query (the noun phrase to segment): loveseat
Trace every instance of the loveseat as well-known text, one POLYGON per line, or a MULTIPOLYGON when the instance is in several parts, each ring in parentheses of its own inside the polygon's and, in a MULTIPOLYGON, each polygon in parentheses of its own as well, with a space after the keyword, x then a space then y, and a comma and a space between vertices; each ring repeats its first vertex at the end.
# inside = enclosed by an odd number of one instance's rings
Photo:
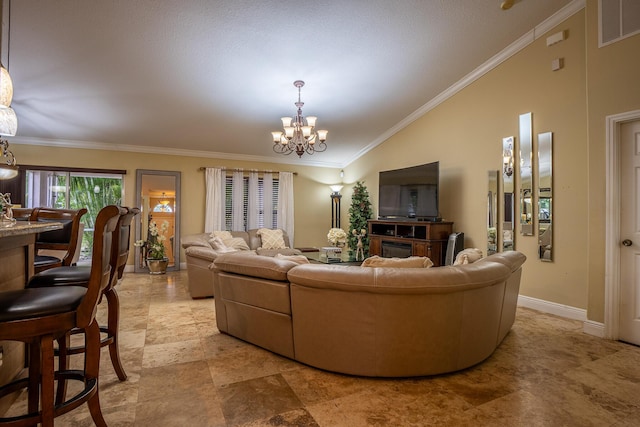
POLYGON ((425 268, 388 268, 314 264, 301 264, 285 259, 239 254, 223 254, 216 259, 213 271, 217 327, 220 331, 308 365, 335 372, 364 376, 399 377, 431 375, 465 369, 489 357, 506 336, 514 322, 522 267, 526 257, 519 252, 511 251, 491 255, 471 264, 425 268))
MULTIPOLYGON (((202 298, 214 296, 212 266, 213 261, 222 253, 213 247, 211 242, 213 233, 200 233, 181 237, 181 245, 185 252, 190 294, 192 298, 202 298)), ((258 233, 259 229, 252 229, 248 231, 231 231, 231 237, 236 238, 234 242, 227 242, 233 250, 268 256, 273 256, 279 253, 287 255, 300 254, 298 250, 290 248, 289 238, 285 230, 281 230, 285 248, 267 249, 262 247, 262 238, 258 233)))

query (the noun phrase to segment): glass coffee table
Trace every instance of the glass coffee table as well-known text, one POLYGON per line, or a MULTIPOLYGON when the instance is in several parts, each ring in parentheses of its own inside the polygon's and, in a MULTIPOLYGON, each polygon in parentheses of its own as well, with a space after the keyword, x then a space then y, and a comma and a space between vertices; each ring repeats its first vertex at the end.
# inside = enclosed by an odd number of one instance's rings
POLYGON ((326 253, 320 251, 310 252, 305 252, 302 254, 308 258, 311 263, 333 264, 346 265, 354 265, 358 266, 362 264, 362 261, 357 261, 354 259, 350 259, 348 249, 339 253, 333 255, 328 257, 326 253))

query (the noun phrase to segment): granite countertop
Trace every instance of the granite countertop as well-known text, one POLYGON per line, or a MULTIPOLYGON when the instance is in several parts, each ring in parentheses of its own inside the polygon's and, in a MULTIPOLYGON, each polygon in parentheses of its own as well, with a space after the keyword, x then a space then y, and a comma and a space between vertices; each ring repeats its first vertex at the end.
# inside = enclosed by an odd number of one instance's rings
POLYGON ((0 222, 0 238, 20 235, 31 234, 60 229, 62 228, 62 223, 56 222, 38 222, 20 221, 12 222, 5 220, 0 222))

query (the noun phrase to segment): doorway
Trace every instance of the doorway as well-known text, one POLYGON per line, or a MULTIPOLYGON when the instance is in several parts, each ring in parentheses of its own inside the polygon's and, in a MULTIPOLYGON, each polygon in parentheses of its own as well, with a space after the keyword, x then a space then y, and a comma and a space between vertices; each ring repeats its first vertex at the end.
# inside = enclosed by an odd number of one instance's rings
MULTIPOLYGON (((136 218, 136 241, 149 241, 152 233, 162 237, 158 240, 163 245, 163 256, 168 262, 167 271, 175 271, 180 269, 180 214, 181 210, 180 201, 180 183, 181 173, 172 171, 148 170, 137 169, 136 174, 136 206, 142 211, 136 218)), ((134 256, 135 261, 134 272, 148 272, 147 256, 137 247, 134 256)))
POLYGON ((620 287, 619 310, 619 339, 633 344, 640 345, 640 277, 636 276, 640 269, 640 207, 638 195, 640 191, 640 183, 638 179, 640 175, 640 120, 623 123, 620 127, 620 196, 621 201, 620 210, 620 235, 622 247, 620 249, 620 287))
POLYGON ((606 187, 606 220, 605 283, 605 317, 603 337, 616 340, 623 339, 632 343, 634 338, 627 335, 629 325, 640 324, 640 283, 634 279, 630 281, 628 270, 634 267, 628 264, 634 259, 633 251, 637 250, 640 255, 640 237, 626 236, 629 232, 623 221, 627 221, 629 208, 632 212, 637 209, 634 202, 638 197, 626 197, 622 191, 634 191, 628 189, 628 185, 623 188, 622 182, 629 173, 624 171, 625 166, 622 160, 626 148, 640 153, 640 140, 629 142, 629 137, 640 124, 640 110, 606 117, 607 166, 606 187), (631 305, 622 307, 623 299, 628 299, 630 291, 633 295, 631 305), (624 244, 630 246, 623 246, 623 240, 630 240, 624 244), (623 327, 625 337, 620 336, 623 327), (628 323, 621 327, 622 322, 628 323))

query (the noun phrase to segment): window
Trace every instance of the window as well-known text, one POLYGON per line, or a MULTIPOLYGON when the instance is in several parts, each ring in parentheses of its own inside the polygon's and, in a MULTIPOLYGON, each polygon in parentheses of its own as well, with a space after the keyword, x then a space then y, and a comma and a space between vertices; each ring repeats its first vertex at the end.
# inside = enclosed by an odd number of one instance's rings
POLYGON ((88 212, 83 216, 81 221, 84 227, 81 248, 80 261, 90 260, 92 251, 95 220, 99 211, 105 206, 113 204, 120 205, 122 201, 122 195, 123 171, 116 171, 94 172, 86 170, 80 171, 64 170, 60 168, 53 170, 36 169, 26 166, 24 170, 25 174, 25 182, 24 207, 50 207, 60 209, 74 209, 87 208, 88 212))
MULTIPOLYGON (((258 177, 258 203, 259 207, 258 222, 258 227, 274 228, 277 223, 277 214, 279 181, 273 178, 272 193, 272 212, 264 212, 264 181, 262 177, 258 177)), ((232 196, 233 179, 230 175, 225 178, 225 230, 232 230, 233 207, 232 196)), ((243 224, 242 229, 246 231, 248 228, 248 205, 249 181, 248 177, 244 177, 243 182, 243 216, 243 224)))

